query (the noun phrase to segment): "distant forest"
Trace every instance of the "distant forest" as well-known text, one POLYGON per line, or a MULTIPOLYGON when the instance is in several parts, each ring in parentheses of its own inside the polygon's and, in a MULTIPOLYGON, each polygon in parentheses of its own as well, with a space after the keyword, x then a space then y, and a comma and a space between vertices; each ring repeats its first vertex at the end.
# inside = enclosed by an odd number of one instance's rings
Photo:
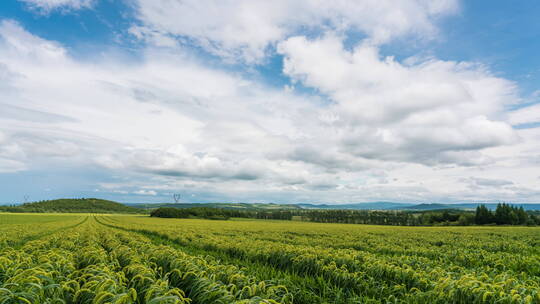
MULTIPOLYGON (((163 207, 155 209, 149 214, 153 217, 170 218, 198 218, 220 220, 227 220, 231 218, 245 218, 275 220, 292 220, 325 223, 340 223, 386 225, 407 226, 444 226, 491 225, 540 225, 540 211, 525 211, 523 207, 500 203, 493 212, 484 205, 479 205, 474 212, 455 209, 422 211, 390 210, 356 210, 334 209, 230 209, 210 207, 199 207, 185 208, 163 207)), ((0 206, 0 211, 7 212, 76 213, 133 213, 147 214, 150 210, 131 207, 116 202, 93 198, 83 198, 79 199, 62 199, 34 202, 16 206, 0 206)))
POLYGON ((479 205, 475 211, 449 210, 427 211, 382 211, 360 210, 272 210, 265 211, 249 210, 237 210, 201 207, 191 208, 181 208, 162 207, 152 211, 150 216, 168 218, 201 218, 226 220, 233 217, 242 218, 286 220, 294 220, 327 223, 371 224, 380 225, 415 226, 450 225, 458 226, 477 225, 540 225, 540 215, 526 211, 522 208, 502 203, 497 205, 495 211, 491 211, 484 205, 479 205))

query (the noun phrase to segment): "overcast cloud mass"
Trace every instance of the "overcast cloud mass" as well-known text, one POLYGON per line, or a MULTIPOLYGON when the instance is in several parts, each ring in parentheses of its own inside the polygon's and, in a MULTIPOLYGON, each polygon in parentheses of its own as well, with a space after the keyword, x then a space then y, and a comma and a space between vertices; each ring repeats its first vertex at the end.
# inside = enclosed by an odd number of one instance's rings
MULTIPOLYGON (((0 181, 3 193, 0 203, 20 202, 26 194, 33 200, 61 197, 102 197, 127 202, 171 202, 171 193, 181 193, 183 201, 302 202, 341 203, 374 201, 427 202, 493 201, 540 202, 540 88, 529 84, 539 79, 540 64, 531 63, 529 76, 496 62, 501 58, 465 55, 452 45, 452 20, 465 20, 471 15, 464 3, 450 0, 367 1, 249 0, 125 0, 118 7, 105 0, 22 0, 0 4, 0 113, 0 181), (120 17, 107 15, 113 9, 120 17)), ((503 56, 479 44, 479 53, 503 56)))

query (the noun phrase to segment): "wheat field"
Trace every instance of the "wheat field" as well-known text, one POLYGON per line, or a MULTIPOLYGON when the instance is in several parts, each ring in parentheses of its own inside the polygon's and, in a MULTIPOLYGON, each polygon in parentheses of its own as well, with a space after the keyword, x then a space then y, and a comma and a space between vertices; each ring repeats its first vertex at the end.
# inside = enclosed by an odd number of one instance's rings
POLYGON ((136 215, 60 214, 0 214, 0 303, 332 303, 540 303, 540 227, 402 227, 312 223, 270 220, 240 220, 162 219, 136 215))

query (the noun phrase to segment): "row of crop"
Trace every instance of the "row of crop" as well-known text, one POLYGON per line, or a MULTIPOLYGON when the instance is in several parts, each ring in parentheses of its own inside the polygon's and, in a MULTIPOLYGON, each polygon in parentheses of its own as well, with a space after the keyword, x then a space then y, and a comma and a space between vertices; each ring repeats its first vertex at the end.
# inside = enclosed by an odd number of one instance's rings
MULTIPOLYGON (((538 250, 540 246, 530 246, 523 242, 505 246, 513 249, 512 251, 492 251, 497 244, 491 244, 490 250, 486 250, 481 244, 485 243, 479 238, 468 239, 464 236, 447 235, 437 236, 443 240, 420 238, 412 236, 405 237, 401 236, 396 237, 388 236, 375 238, 372 234, 362 239, 357 236, 341 235, 337 241, 335 235, 325 235, 314 237, 301 237, 294 235, 287 235, 287 237, 276 237, 276 235, 258 234, 248 235, 243 235, 246 239, 283 244, 310 246, 322 246, 338 249, 349 249, 381 255, 395 256, 400 259, 408 256, 423 257, 438 264, 443 264, 449 267, 456 266, 482 271, 495 272, 499 274, 510 272, 517 276, 522 276, 521 272, 531 277, 540 276, 540 262, 538 250)), ((223 239, 223 232, 216 235, 210 235, 205 239, 214 238, 223 239)), ((508 240, 496 240, 490 240, 491 243, 502 243, 509 244, 508 240)), ((531 236, 530 243, 536 244, 531 236)), ((433 265, 426 265, 427 268, 433 265)))
POLYGON ((165 224, 145 218, 113 217, 109 220, 116 220, 120 224, 129 225, 133 228, 144 226, 148 229, 162 233, 182 233, 184 242, 194 244, 199 247, 198 243, 214 243, 214 240, 234 243, 237 239, 254 241, 258 240, 273 243, 342 249, 349 249, 381 255, 388 255, 400 259, 404 256, 424 257, 448 268, 456 266, 479 272, 499 274, 511 273, 516 276, 525 277, 520 273, 525 273, 529 277, 540 277, 540 228, 496 228, 482 227, 468 228, 388 227, 361 226, 361 230, 355 225, 348 225, 348 231, 339 225, 306 224, 289 228, 286 224, 247 222, 215 224, 202 221, 196 224, 191 221, 175 221, 183 224, 175 226, 173 221, 163 221, 165 224))
MULTIPOLYGON (((428 285, 419 286, 423 284, 413 270, 403 271, 383 263, 377 259, 373 260, 369 268, 363 269, 366 271, 349 271, 352 264, 347 265, 342 262, 348 259, 345 255, 340 256, 333 260, 315 248, 306 247, 299 250, 295 247, 290 245, 270 244, 259 242, 239 240, 227 244, 217 239, 211 239, 211 242, 199 246, 203 249, 213 251, 220 251, 240 259, 256 261, 264 263, 280 269, 287 270, 307 276, 320 276, 331 283, 348 290, 353 290, 358 294, 374 299, 395 298, 406 298, 408 289, 414 287, 425 289, 428 285), (403 288, 402 284, 408 284, 408 288, 403 288)), ((175 241, 181 243, 187 236, 183 235, 175 241)), ((203 241, 202 237, 197 240, 203 241)))
MULTIPOLYGON (((168 246, 155 246, 145 238, 136 234, 120 231, 111 232, 109 229, 105 236, 108 240, 104 248, 116 248, 124 246, 136 252, 135 256, 153 265, 154 269, 159 269, 162 275, 167 277, 170 282, 184 290, 189 297, 198 303, 231 303, 237 301, 244 303, 291 303, 292 299, 285 286, 277 285, 270 281, 258 281, 253 277, 244 274, 242 270, 235 266, 222 264, 210 257, 204 257, 192 256, 168 246)), ((126 260, 125 256, 119 260, 126 260)))
MULTIPOLYGON (((245 265, 247 261, 244 260, 240 261, 227 259, 228 266, 221 265, 220 267, 230 271, 224 272, 212 267, 212 276, 225 283, 235 297, 244 297, 266 289, 271 287, 272 293, 279 292, 272 297, 278 294, 281 302, 306 303, 314 304, 319 303, 381 303, 372 297, 356 295, 354 290, 341 288, 325 281, 322 278, 306 276, 302 274, 286 273, 264 265, 258 264, 249 265, 249 268, 242 267, 241 273, 245 271, 250 273, 250 275, 239 275, 238 268, 230 265, 245 265), (283 286, 272 287, 277 283, 283 286), (285 289, 283 285, 287 286, 285 289)), ((203 255, 198 258, 199 262, 204 265, 209 264, 216 264, 216 260, 213 256, 203 255)), ((121 235, 116 235, 116 239, 131 242, 137 239, 137 234, 130 232, 125 238, 121 235)), ((109 219, 102 218, 98 221, 108 226, 109 219)), ((160 242, 153 236, 154 241, 160 243, 171 243, 169 242, 160 242)), ((166 256, 170 254, 168 246, 166 256)), ((222 260, 223 256, 219 256, 218 260, 222 260)), ((121 231, 125 229, 119 228, 121 231)))
MULTIPOLYGON (((65 216, 64 219, 60 220, 61 218, 55 221, 40 223, 38 225, 29 221, 25 223, 13 224, 4 224, 0 223, 0 248, 11 247, 18 247, 28 241, 41 238, 52 233, 67 229, 72 228, 83 223, 87 217, 83 216, 65 216)), ((13 215, 17 217, 21 215, 13 215)))
POLYGON ((292 299, 286 288, 267 281, 260 282, 246 275, 235 266, 221 265, 217 261, 189 255, 166 246, 156 246, 146 239, 135 234, 120 232, 99 225, 92 219, 83 225, 60 233, 56 233, 38 240, 27 242, 21 249, 5 248, 0 250, 0 303, 179 303, 291 303, 292 299))
POLYGON ((342 287, 356 289, 361 294, 365 294, 378 298, 400 298, 410 300, 419 300, 423 302, 488 303, 495 299, 501 303, 510 303, 521 298, 525 303, 533 300, 540 301, 539 285, 537 280, 517 280, 516 276, 507 274, 491 275, 478 275, 466 269, 454 267, 449 271, 439 264, 421 257, 402 257, 398 260, 368 253, 351 250, 337 250, 309 247, 287 246, 276 244, 238 241, 234 243, 217 242, 213 240, 212 244, 204 244, 203 249, 225 252, 230 255, 245 259, 260 261, 282 269, 288 269, 308 275, 321 275, 342 287))
MULTIPOLYGON (((423 303, 429 302, 480 303, 489 303, 495 300, 504 303, 540 301, 538 280, 530 280, 517 280, 513 274, 481 275, 462 267, 454 267, 446 269, 444 264, 421 257, 413 256, 388 257, 367 252, 285 244, 278 242, 259 241, 242 238, 234 239, 221 239, 211 236, 201 237, 199 233, 191 235, 184 230, 160 229, 159 233, 186 246, 193 246, 207 250, 223 252, 231 256, 265 263, 281 269, 302 273, 311 276, 321 276, 342 287, 356 289, 360 293, 383 299, 395 298, 409 302, 419 301, 423 303)), ((140 227, 123 224, 123 227, 140 229, 140 227)), ((275 237, 279 240, 279 234, 275 237)))
MULTIPOLYGON (((99 239, 89 223, 83 227, 55 234, 39 240, 29 242, 18 250, 7 248, 0 252, 2 262, 11 261, 0 266, 0 303, 118 303, 189 303, 189 299, 181 297, 182 293, 177 290, 168 288, 162 281, 155 287, 151 293, 143 293, 146 298, 142 299, 138 294, 137 289, 132 287, 138 279, 134 278, 128 279, 123 269, 119 269, 118 264, 113 255, 109 255, 99 244, 99 239)), ((128 270, 134 265, 126 265, 128 270)))
POLYGON ((94 239, 93 245, 82 249, 84 253, 79 255, 76 259, 77 266, 82 272, 74 275, 79 283, 74 285, 75 290, 89 289, 85 286, 96 284, 94 279, 96 276, 86 276, 86 271, 97 272, 103 271, 103 275, 113 275, 107 278, 100 279, 99 288, 89 288, 95 292, 87 292, 89 297, 107 302, 136 303, 190 303, 191 301, 181 289, 171 285, 166 276, 162 277, 154 267, 138 255, 136 250, 123 246, 114 241, 114 237, 110 235, 110 231, 105 231, 94 223, 91 235, 94 239))

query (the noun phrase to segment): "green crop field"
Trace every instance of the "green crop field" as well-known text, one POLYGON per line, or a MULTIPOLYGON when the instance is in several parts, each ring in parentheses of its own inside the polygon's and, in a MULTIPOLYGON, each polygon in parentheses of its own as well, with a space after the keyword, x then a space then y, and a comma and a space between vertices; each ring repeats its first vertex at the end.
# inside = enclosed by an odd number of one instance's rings
POLYGON ((45 214, 0 214, 0 303, 273 303, 540 303, 540 227, 402 227, 312 223, 288 221, 240 220, 162 219, 139 215, 45 214))

